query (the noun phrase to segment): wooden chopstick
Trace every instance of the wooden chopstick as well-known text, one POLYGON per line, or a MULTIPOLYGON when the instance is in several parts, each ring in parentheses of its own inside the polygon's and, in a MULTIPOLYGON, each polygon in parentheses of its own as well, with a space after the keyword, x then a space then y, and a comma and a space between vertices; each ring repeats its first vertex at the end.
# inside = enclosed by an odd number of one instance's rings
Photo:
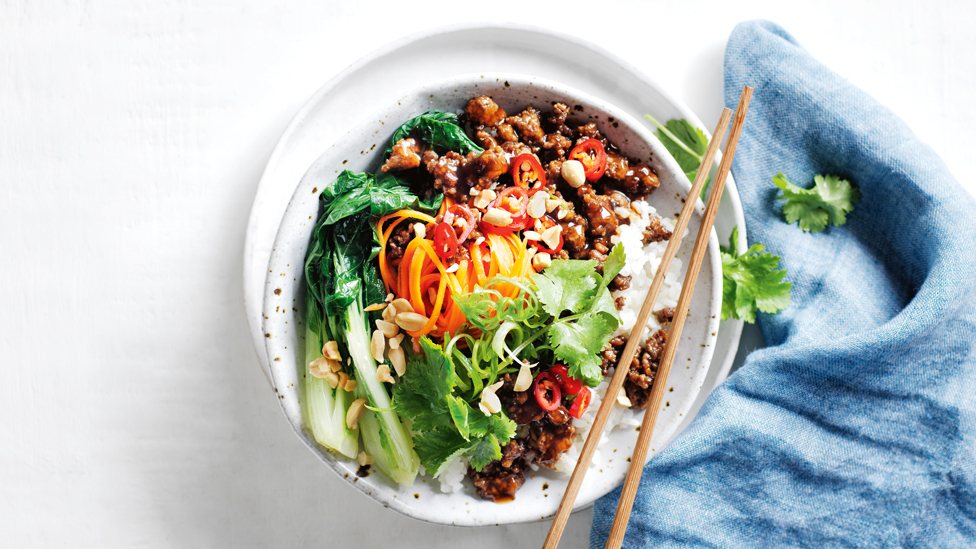
POLYGON ((701 224, 690 263, 688 267, 663 355, 654 382, 637 441, 608 538, 604 549, 618 549, 623 542, 648 450, 667 383, 670 370, 679 341, 701 265, 707 248, 709 239, 724 188, 725 180, 730 170, 732 161, 751 98, 753 88, 746 86, 741 94, 725 151, 701 224))
MULTIPOLYGON (((721 115, 705 154, 703 161, 682 209, 657 271, 639 313, 632 332, 639 335, 629 338, 618 364, 630 365, 640 345, 639 337, 645 327, 669 269, 700 195, 733 111, 725 108, 721 115)), ((629 371, 629 367, 618 367, 615 371, 590 430, 544 544, 543 549, 555 549, 571 513, 578 493, 619 392, 629 371)))

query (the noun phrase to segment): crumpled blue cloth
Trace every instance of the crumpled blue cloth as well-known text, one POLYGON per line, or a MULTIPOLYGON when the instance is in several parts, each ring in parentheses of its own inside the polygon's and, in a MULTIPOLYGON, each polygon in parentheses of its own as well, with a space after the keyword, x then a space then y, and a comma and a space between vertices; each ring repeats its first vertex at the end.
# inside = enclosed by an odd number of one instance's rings
MULTIPOLYGON (((744 84, 756 88, 733 167, 747 222, 750 243, 761 243, 781 258, 793 288, 790 308, 758 319, 768 347, 749 354, 745 364, 712 394, 691 426, 645 468, 624 547, 884 547, 976 547, 976 202, 955 180, 941 160, 887 109, 812 58, 787 32, 770 22, 757 21, 739 24, 730 37, 725 58, 725 103, 734 109, 744 84), (863 196, 844 225, 812 235, 784 222, 772 177, 781 169, 793 183, 809 188, 815 174, 837 174, 858 184, 863 196)), ((619 489, 596 503, 591 539, 593 548, 604 547, 619 495, 619 489)))

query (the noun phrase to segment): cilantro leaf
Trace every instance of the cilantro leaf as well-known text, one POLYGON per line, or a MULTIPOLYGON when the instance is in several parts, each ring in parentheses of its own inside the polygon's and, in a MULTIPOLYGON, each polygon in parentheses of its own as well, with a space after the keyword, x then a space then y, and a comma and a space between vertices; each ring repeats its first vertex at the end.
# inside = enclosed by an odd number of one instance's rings
POLYGON ((548 337, 556 358, 565 363, 569 368, 569 375, 584 381, 590 386, 597 386, 602 378, 601 361, 597 355, 608 341, 620 323, 605 312, 588 312, 575 322, 556 322, 549 328, 548 337))
MULTIPOLYGON (((663 126, 655 119, 649 115, 644 115, 659 128, 655 135, 674 158, 690 182, 694 182, 708 144, 708 140, 703 131, 684 119, 671 119, 663 126)), ((707 178, 701 192, 701 197, 704 201, 711 178, 707 178)))
POLYGON ((449 428, 440 428, 435 430, 429 430, 414 436, 414 446, 419 458, 427 473, 434 477, 438 476, 449 463, 464 453, 471 447, 472 443, 462 437, 456 430, 449 428))
POLYGON ((593 301, 590 303, 589 311, 594 313, 601 312, 607 314, 619 323, 620 319, 615 303, 608 288, 604 287, 601 287, 593 301))
POLYGON ((467 452, 471 457, 471 466, 479 471, 483 470, 491 461, 501 459, 501 447, 508 444, 515 435, 517 427, 515 422, 500 414, 494 414, 488 417, 481 413, 473 414, 471 422, 472 439, 476 433, 478 437, 467 452))
POLYGON ((471 457, 471 466, 478 471, 482 470, 494 460, 500 460, 502 456, 501 451, 501 446, 497 438, 493 435, 488 435, 473 444, 468 452, 471 457))
POLYGON ((555 318, 559 318, 563 311, 579 312, 594 296, 597 283, 596 260, 556 260, 541 273, 534 273, 530 275, 532 282, 536 285, 544 310, 555 318))
POLYGON ((603 273, 603 281, 605 286, 610 284, 613 279, 621 270, 625 264, 625 254, 622 243, 617 243, 612 249, 608 255, 604 263, 603 273))
POLYGON ((787 307, 790 302, 791 283, 782 282, 788 271, 776 269, 781 261, 779 257, 769 253, 762 253, 764 249, 761 244, 754 244, 743 254, 739 254, 737 245, 738 231, 735 227, 730 238, 729 247, 721 247, 723 270, 723 290, 722 319, 737 318, 753 324, 757 310, 768 313, 774 313, 787 307))
POLYGON ((448 410, 439 402, 430 400, 429 397, 419 394, 407 388, 402 381, 394 386, 392 406, 401 417, 409 417, 413 419, 413 429, 417 431, 423 431, 441 427, 447 427, 451 425, 452 417, 448 410))
POLYGON ((783 207, 783 211, 786 221, 791 224, 797 221, 802 231, 821 232, 829 224, 839 226, 846 223, 846 215, 853 210, 853 205, 860 200, 860 192, 847 181, 835 175, 816 175, 814 179, 814 187, 810 189, 803 189, 789 182, 782 171, 773 177, 773 182, 784 194, 776 199, 787 200, 783 207))

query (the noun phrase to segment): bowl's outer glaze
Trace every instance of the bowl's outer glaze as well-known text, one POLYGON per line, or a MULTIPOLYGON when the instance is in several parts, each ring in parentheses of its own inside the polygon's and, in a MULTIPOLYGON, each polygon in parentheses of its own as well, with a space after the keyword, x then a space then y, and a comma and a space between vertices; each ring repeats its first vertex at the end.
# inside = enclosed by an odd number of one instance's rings
MULTIPOLYGON (((407 119, 430 109, 459 112, 473 95, 491 95, 508 113, 517 113, 528 104, 545 111, 557 100, 571 106, 575 120, 595 122, 603 134, 627 155, 649 162, 662 182, 649 199, 661 215, 675 218, 691 185, 675 162, 652 133, 623 112, 595 98, 547 80, 511 74, 476 74, 447 79, 412 91, 395 103, 375 112, 320 155, 305 174, 295 192, 280 225, 270 259, 264 297, 263 328, 274 387, 286 417, 306 445, 343 478, 376 501, 406 515, 434 523, 473 526, 535 521, 554 515, 569 476, 543 470, 529 474, 515 501, 501 505, 478 499, 468 481, 464 490, 453 494, 440 493, 438 482, 422 476, 410 487, 396 486, 377 470, 363 478, 355 476, 359 464, 341 459, 316 443, 302 423, 304 333, 303 309, 304 291, 303 266, 307 245, 318 214, 318 191, 344 170, 377 171, 392 133, 407 119)), ((669 381, 669 393, 659 415, 649 459, 670 440, 702 387, 714 349, 721 303, 721 265, 717 239, 713 232, 669 381)), ((611 431, 608 442, 600 447, 576 501, 577 508, 587 506, 623 481, 636 437, 634 428, 611 431)), ((687 264, 701 220, 702 208, 699 203, 677 257, 687 264)))

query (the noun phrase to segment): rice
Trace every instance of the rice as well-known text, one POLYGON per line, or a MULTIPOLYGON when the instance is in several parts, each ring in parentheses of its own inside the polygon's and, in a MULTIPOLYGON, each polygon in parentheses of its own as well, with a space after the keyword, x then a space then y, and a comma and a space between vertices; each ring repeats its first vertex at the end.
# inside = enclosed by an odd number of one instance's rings
MULTIPOLYGON (((623 308, 619 311, 622 325, 614 334, 630 337, 642 304, 666 249, 668 241, 654 242, 643 245, 643 232, 650 224, 651 218, 656 216, 656 210, 644 200, 632 201, 632 209, 638 215, 632 215, 629 224, 619 226, 611 240, 613 244, 622 243, 625 254, 625 264, 619 274, 632 277, 628 289, 612 292, 612 298, 625 297, 623 308)), ((593 391, 591 403, 583 417, 573 422, 577 429, 577 436, 573 444, 555 465, 558 472, 572 473, 609 384, 609 375, 593 391)), ((635 427, 640 424, 637 412, 617 403, 612 409, 605 429, 591 462, 591 467, 598 467, 602 462, 598 448, 609 440, 607 434, 616 428, 635 427)), ((680 294, 682 274, 682 262, 675 257, 670 267, 653 311, 676 306, 680 294)), ((655 315, 651 315, 646 327, 640 335, 641 344, 645 343, 650 334, 661 328, 655 315)), ((674 229, 674 221, 666 218, 661 218, 661 224, 670 231, 674 229)))
MULTIPOLYGON (((643 245, 643 232, 650 224, 652 217, 657 217, 655 208, 642 199, 631 203, 633 211, 629 224, 620 225, 611 240, 613 244, 622 243, 625 254, 625 264, 619 274, 631 277, 630 286, 624 290, 612 292, 612 298, 625 297, 623 307, 619 312, 622 324, 614 334, 630 338, 645 295, 650 287, 669 241, 654 242, 643 245)), ((555 471, 571 475, 609 384, 609 375, 593 391, 591 402, 583 417, 573 421, 577 434, 574 443, 555 464, 555 471)), ((599 448, 609 440, 607 434, 616 428, 635 427, 640 424, 637 412, 617 403, 613 408, 600 442, 591 462, 591 467, 599 467, 602 463, 599 448)), ((652 311, 676 306, 680 294, 682 275, 682 261, 675 257, 666 276, 659 296, 652 311)), ((437 477, 442 492, 451 493, 461 490, 470 458, 464 457, 454 461, 437 477)), ((643 345, 651 334, 661 328, 655 315, 651 315, 646 327, 639 337, 643 345)), ((674 220, 661 217, 661 224, 670 231, 674 230, 674 220)), ((530 464, 532 470, 538 470, 538 465, 530 464)))

